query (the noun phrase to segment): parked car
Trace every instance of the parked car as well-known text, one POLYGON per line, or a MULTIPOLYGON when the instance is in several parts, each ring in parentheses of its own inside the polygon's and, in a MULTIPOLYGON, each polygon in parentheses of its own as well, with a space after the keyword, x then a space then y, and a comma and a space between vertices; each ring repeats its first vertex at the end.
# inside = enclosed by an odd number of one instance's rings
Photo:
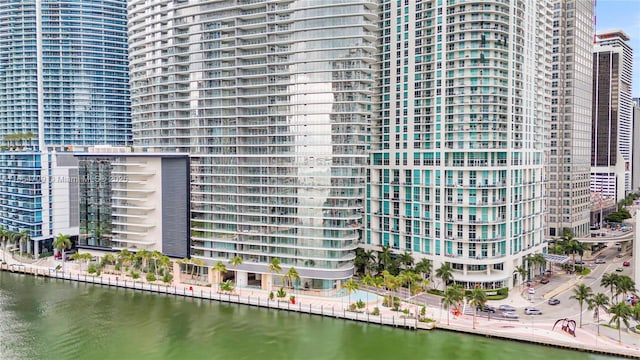
POLYGON ((530 308, 528 307, 524 309, 525 314, 528 315, 542 315, 542 312, 539 310, 535 308, 530 308))
POLYGON ((533 288, 529 288, 528 291, 528 293, 533 295, 534 293, 535 295, 535 289, 533 288))
POLYGON ((509 305, 500 305, 498 308, 499 311, 508 312, 513 312, 517 310, 513 307, 509 305))
POLYGON ((492 306, 488 305, 485 304, 483 308, 483 306, 479 306, 475 309, 478 311, 494 313, 496 312, 496 308, 492 306))
POLYGON ((598 259, 595 260, 595 264, 604 264, 607 262, 603 259, 598 258, 598 259))
POLYGON ((580 260, 576 260, 575 263, 577 265, 583 265, 584 263, 584 261, 580 260))
POLYGON ((623 264, 623 266, 628 267, 626 266, 630 266, 630 262, 628 261, 624 261, 623 264))
POLYGON ((616 267, 616 272, 622 272, 623 270, 623 268, 622 267, 618 267, 617 269, 616 267))
POLYGON ((556 305, 560 304, 560 300, 556 298, 552 298, 548 300, 548 304, 551 305, 556 305))
POLYGON ((540 281, 541 284, 547 284, 549 283, 549 279, 547 278, 542 278, 540 281))
POLYGON ((504 318, 511 319, 518 319, 519 317, 519 316, 516 312, 512 311, 508 311, 503 313, 504 318))

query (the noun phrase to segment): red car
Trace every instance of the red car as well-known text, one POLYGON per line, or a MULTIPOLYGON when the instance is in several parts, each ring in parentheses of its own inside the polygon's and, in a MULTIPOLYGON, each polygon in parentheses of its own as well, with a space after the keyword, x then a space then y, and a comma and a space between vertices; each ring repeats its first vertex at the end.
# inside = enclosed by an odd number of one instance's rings
POLYGON ((623 266, 628 267, 626 266, 630 266, 630 262, 628 261, 624 261, 623 264, 623 266))

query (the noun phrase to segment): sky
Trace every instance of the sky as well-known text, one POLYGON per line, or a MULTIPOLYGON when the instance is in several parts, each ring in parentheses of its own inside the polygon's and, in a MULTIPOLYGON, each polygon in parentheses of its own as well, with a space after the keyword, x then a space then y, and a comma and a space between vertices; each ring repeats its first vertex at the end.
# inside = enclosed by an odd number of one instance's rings
POLYGON ((630 36, 630 45, 634 52, 633 85, 632 97, 640 97, 640 0, 596 0, 596 6, 595 10, 596 16, 596 31, 600 31, 614 29, 620 29, 630 36))

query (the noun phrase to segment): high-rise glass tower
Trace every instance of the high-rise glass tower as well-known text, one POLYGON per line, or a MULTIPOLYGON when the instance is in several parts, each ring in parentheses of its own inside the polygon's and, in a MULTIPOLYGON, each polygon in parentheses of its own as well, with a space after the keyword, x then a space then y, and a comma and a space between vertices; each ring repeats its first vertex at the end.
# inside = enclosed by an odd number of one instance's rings
POLYGON ((381 63, 378 84, 380 107, 372 133, 371 173, 366 218, 366 243, 371 246, 386 245, 399 251, 411 251, 415 256, 431 259, 435 268, 446 262, 454 269, 454 281, 468 288, 480 286, 488 289, 513 286, 517 280, 513 269, 523 264, 526 257, 544 250, 543 198, 544 184, 543 167, 546 119, 550 117, 550 56, 552 29, 552 7, 548 1, 521 0, 475 1, 437 0, 410 2, 383 0, 380 7, 381 41, 381 63))
POLYGON ((297 286, 323 291, 335 289, 339 280, 349 278, 353 272, 353 251, 360 237, 367 157, 367 129, 372 117, 377 33, 377 3, 369 0, 290 0, 270 1, 238 0, 193 2, 136 0, 128 2, 134 144, 150 151, 191 153, 192 195, 192 256, 211 264, 238 256, 244 260, 238 267, 238 285, 269 286, 273 281, 268 266, 273 259, 279 259, 284 269, 294 267, 302 278, 297 286))
POLYGON ((602 194, 618 201, 622 200, 632 188, 631 174, 632 152, 632 136, 633 106, 631 97, 633 62, 633 51, 628 43, 629 37, 626 33, 620 30, 610 30, 596 33, 596 44, 593 54, 593 110, 591 174, 591 190, 602 194))
POLYGON ((575 237, 588 236, 590 228, 590 176, 591 134, 592 62, 594 27, 594 1, 572 0, 553 1, 553 36, 552 45, 551 116, 548 128, 549 132, 546 174, 547 183, 546 196, 547 201, 546 234, 548 238, 561 237, 569 230, 575 237))
POLYGON ((58 1, 36 0, 0 0, 0 134, 3 144, 0 153, 0 225, 11 231, 28 230, 33 240, 26 249, 32 253, 31 245, 46 247, 51 246, 41 242, 49 240, 59 232, 72 233, 77 230, 77 209, 64 209, 63 213, 55 214, 53 209, 74 196, 74 185, 66 178, 52 178, 58 173, 56 167, 72 169, 72 157, 61 153, 96 144, 127 145, 131 140, 130 110, 125 0, 68 0, 58 1))

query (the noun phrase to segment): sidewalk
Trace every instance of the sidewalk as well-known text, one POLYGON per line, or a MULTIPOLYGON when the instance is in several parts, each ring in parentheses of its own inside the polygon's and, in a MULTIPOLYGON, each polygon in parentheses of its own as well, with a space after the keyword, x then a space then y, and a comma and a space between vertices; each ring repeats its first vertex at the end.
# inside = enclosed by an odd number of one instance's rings
MULTIPOLYGON (((445 309, 429 305, 425 309, 425 316, 435 320, 441 329, 537 343, 594 352, 611 351, 620 355, 632 357, 640 357, 640 337, 622 330, 622 343, 618 343, 618 330, 600 325, 600 336, 596 335, 595 324, 585 321, 591 317, 586 315, 583 328, 576 328, 576 336, 574 337, 561 329, 561 323, 554 328, 554 323, 548 320, 539 320, 532 316, 522 318, 518 321, 489 319, 476 316, 474 329, 473 316, 464 314, 456 316, 449 314, 449 324, 447 324, 447 314, 445 309)), ((318 297, 291 292, 287 295, 296 295, 296 304, 291 310, 296 311, 295 307, 312 308, 324 308, 323 314, 348 313, 349 297, 318 297)), ((405 317, 414 319, 420 313, 422 306, 402 302, 401 309, 408 309, 411 315, 409 316, 382 306, 382 297, 371 296, 364 310, 366 314, 372 312, 376 306, 380 311, 380 315, 399 319, 405 317)), ((528 296, 525 286, 523 291, 517 288, 512 291, 507 299, 490 303, 496 306, 506 304, 519 308, 538 304, 547 300, 545 294, 536 294, 533 303, 523 296, 528 296)), ((237 288, 234 293, 242 297, 250 297, 264 302, 268 300, 270 291, 251 288, 237 288)), ((188 295, 212 292, 216 292, 217 288, 173 283, 169 285, 188 295)), ((62 263, 47 257, 27 266, 49 271, 62 263)), ((146 282, 140 279, 135 280, 125 275, 101 274, 102 279, 113 281, 146 282)), ((79 271, 77 262, 66 262, 65 273, 87 275, 85 271, 79 271)), ((8 264, 20 264, 9 255, 6 259, 8 264)), ((569 279, 557 288, 565 285, 579 280, 569 279)), ((607 322, 602 319, 601 325, 607 322)), ((355 302, 352 296, 351 303, 355 302)))

